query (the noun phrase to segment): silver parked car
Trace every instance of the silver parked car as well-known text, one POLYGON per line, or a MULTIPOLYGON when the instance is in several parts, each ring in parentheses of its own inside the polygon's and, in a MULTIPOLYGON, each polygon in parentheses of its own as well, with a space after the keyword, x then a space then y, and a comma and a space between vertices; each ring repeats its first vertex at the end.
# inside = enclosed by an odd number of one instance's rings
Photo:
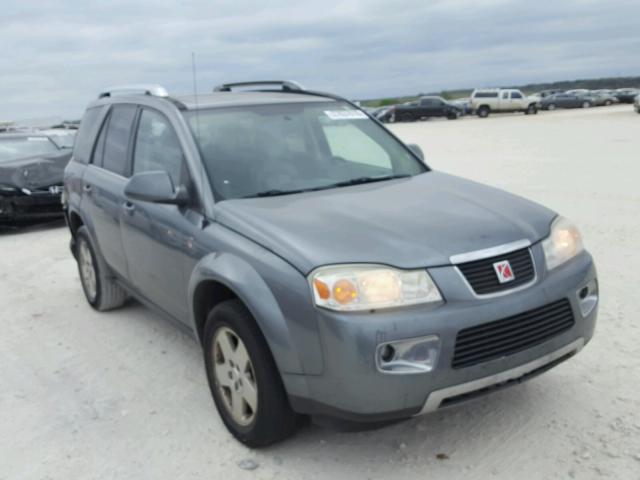
POLYGON ((594 264, 575 225, 553 211, 507 192, 429 169, 418 146, 408 146, 349 101, 333 95, 305 90, 292 82, 253 82, 221 85, 210 95, 173 97, 157 85, 106 91, 87 108, 65 176, 65 210, 84 294, 92 307, 102 311, 122 306, 132 296, 191 331, 202 347, 209 384, 217 409, 231 433, 248 446, 262 446, 291 436, 301 416, 331 417, 354 422, 390 421, 427 413, 527 380, 572 357, 592 338, 596 321, 599 290, 594 264), (236 91, 236 86, 257 91, 236 91))

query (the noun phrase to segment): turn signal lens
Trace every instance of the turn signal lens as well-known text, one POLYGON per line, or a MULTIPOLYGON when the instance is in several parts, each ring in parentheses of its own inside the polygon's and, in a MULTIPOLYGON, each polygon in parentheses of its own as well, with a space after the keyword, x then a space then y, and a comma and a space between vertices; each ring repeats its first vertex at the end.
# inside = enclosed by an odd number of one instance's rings
POLYGON ((330 291, 328 286, 323 282, 317 279, 314 280, 315 291, 319 297, 320 298, 326 300, 330 298, 330 291))

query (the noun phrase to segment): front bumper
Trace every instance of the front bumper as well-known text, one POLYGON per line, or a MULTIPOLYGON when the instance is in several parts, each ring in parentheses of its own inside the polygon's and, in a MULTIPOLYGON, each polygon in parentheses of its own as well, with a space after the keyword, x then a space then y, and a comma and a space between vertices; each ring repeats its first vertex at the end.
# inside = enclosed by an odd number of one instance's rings
POLYGON ((524 380, 553 366, 577 352, 593 335, 597 314, 597 305, 585 316, 581 313, 578 291, 597 276, 590 254, 585 252, 552 272, 547 272, 540 243, 531 247, 537 274, 536 282, 526 288, 509 294, 488 298, 476 298, 454 267, 441 267, 428 270, 445 296, 446 304, 433 307, 421 307, 367 314, 343 314, 317 309, 316 313, 322 343, 324 364, 322 375, 283 375, 293 408, 302 413, 340 418, 355 421, 374 421, 395 419, 428 412, 464 399, 524 380), (460 330, 532 310, 564 298, 569 300, 575 323, 571 328, 543 342, 513 354, 463 368, 452 368, 457 334, 460 330), (381 343, 438 334, 442 343, 437 364, 431 372, 407 374, 390 374, 381 372, 376 366, 376 349, 381 343))
POLYGON ((61 218, 63 213, 60 193, 40 192, 33 192, 30 194, 24 194, 6 195, 0 196, 0 223, 4 224, 33 221, 56 218, 61 218))

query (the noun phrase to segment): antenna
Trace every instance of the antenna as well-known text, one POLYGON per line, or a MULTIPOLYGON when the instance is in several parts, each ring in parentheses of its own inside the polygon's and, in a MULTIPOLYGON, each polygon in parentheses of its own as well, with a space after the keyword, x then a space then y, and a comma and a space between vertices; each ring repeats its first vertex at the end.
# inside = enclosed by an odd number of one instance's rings
POLYGON ((198 137, 200 137, 200 129, 199 114, 198 93, 197 84, 196 71, 196 67, 195 52, 192 51, 192 76, 193 82, 194 100, 196 108, 196 126, 198 133, 198 137))

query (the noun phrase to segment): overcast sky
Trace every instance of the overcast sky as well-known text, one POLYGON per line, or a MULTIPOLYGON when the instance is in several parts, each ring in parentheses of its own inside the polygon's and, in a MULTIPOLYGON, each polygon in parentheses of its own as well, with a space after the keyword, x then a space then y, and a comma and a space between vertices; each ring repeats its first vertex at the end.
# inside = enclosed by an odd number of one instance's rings
POLYGON ((206 91, 222 81, 282 78, 297 80, 307 87, 331 91, 356 99, 417 93, 451 88, 519 84, 532 82, 608 76, 640 75, 640 0, 553 0, 383 0, 263 1, 174 0, 48 1, 3 0, 0 15, 0 120, 59 115, 76 119, 103 86, 127 83, 159 83, 175 94, 191 92, 191 51, 197 55, 199 91, 206 91))

